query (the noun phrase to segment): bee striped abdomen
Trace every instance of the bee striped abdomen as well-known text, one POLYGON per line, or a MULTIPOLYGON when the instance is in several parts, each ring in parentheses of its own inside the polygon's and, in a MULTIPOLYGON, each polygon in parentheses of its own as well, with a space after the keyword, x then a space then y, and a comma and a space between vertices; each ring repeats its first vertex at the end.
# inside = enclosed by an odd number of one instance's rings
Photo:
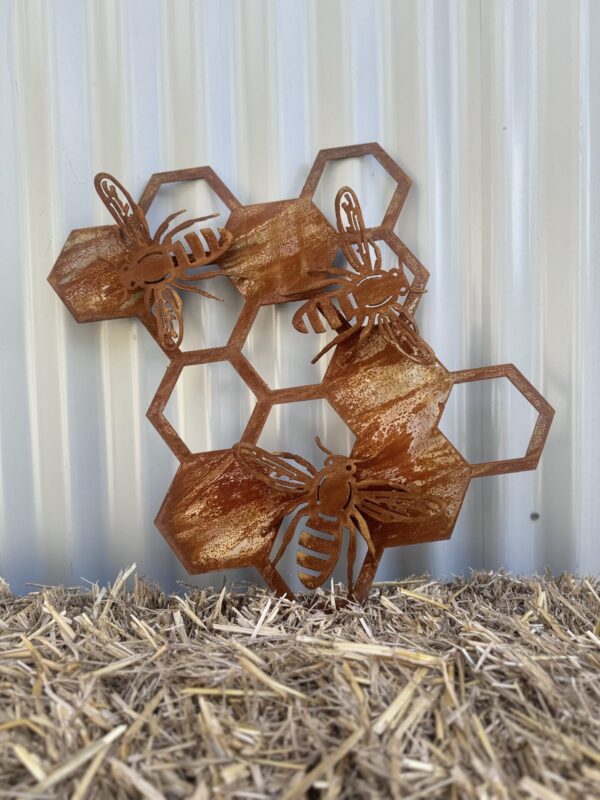
POLYGON ((347 321, 350 322, 356 315, 356 310, 351 301, 350 294, 348 293, 344 293, 339 296, 338 301, 341 309, 347 321))
POLYGON ((298 540, 298 545, 306 550, 297 551, 296 561, 300 569, 298 577, 302 584, 309 590, 314 590, 323 584, 333 572, 339 557, 342 539, 340 526, 330 531, 312 529, 308 530, 303 530, 298 540), (311 570, 310 574, 302 570, 311 570))

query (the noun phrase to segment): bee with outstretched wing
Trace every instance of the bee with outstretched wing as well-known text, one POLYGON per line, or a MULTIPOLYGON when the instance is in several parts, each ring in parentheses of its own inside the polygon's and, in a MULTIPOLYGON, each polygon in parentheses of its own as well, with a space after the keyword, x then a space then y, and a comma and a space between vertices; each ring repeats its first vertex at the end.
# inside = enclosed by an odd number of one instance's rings
POLYGON ((367 232, 358 198, 351 188, 344 186, 338 191, 335 201, 336 220, 342 250, 350 269, 335 266, 311 271, 311 274, 324 275, 320 288, 334 287, 307 301, 298 309, 293 318, 293 325, 299 332, 308 333, 305 317, 315 333, 323 333, 326 329, 321 319, 322 316, 331 328, 340 332, 312 360, 313 364, 333 347, 358 332, 367 336, 375 326, 384 340, 413 361, 423 364, 434 363, 435 356, 431 348, 421 337, 412 314, 406 310, 400 300, 406 297, 411 289, 402 264, 388 270, 382 268, 381 248, 367 232))
POLYGON ((364 514, 382 523, 392 523, 416 521, 444 515, 445 505, 433 496, 421 493, 411 487, 382 480, 357 480, 355 476, 359 461, 331 452, 317 437, 316 444, 326 455, 323 468, 319 471, 308 461, 297 455, 285 452, 271 453, 255 445, 240 443, 234 446, 233 451, 238 463, 256 479, 276 490, 291 495, 290 513, 295 512, 283 534, 282 542, 272 561, 275 568, 291 541, 297 539, 298 548, 296 562, 299 568, 298 578, 307 589, 313 590, 320 586, 331 576, 338 561, 342 545, 344 527, 349 531, 347 562, 348 592, 352 596, 354 568, 357 547, 356 532, 363 537, 371 553, 375 556, 375 549, 364 514))
POLYGON ((183 304, 178 290, 192 291, 211 299, 221 299, 189 283, 222 275, 221 271, 207 271, 191 274, 189 270, 195 270, 213 263, 227 250, 233 238, 231 232, 224 228, 219 228, 220 239, 210 227, 200 229, 200 233, 191 229, 194 224, 219 216, 214 214, 187 220, 170 229, 170 224, 184 211, 179 211, 169 215, 151 236, 144 212, 127 191, 117 180, 107 173, 99 173, 95 179, 96 191, 118 226, 129 256, 121 271, 121 281, 125 293, 143 289, 145 309, 149 313, 155 308, 158 340, 166 351, 178 348, 183 338, 183 304), (184 238, 190 249, 189 253, 180 240, 174 241, 174 236, 190 228, 184 238))

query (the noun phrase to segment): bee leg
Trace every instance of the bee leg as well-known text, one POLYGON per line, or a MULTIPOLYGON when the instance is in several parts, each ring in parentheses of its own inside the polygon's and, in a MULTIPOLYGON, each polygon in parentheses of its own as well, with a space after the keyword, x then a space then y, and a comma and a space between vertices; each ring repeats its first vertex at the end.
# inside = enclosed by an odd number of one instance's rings
MULTIPOLYGON (((395 332, 388 317, 381 317, 380 331, 383 339, 397 350, 411 359, 411 354, 402 344, 398 336, 395 332)), ((404 321, 398 320, 401 325, 405 327, 404 321)))
POLYGON ((359 531, 366 543, 372 556, 376 555, 375 547, 371 538, 367 523, 361 513, 355 508, 352 513, 350 519, 354 520, 357 526, 359 531))
POLYGON ((397 333, 392 327, 390 319, 386 316, 381 318, 381 334, 386 341, 412 361, 419 364, 432 364, 435 360, 435 354, 431 347, 423 340, 411 315, 403 310, 395 321, 401 327, 401 334, 397 333))
POLYGON ((374 326, 375 318, 368 315, 367 320, 367 325, 363 328, 359 334, 361 338, 366 338, 372 330, 374 326))
MULTIPOLYGON (((187 220, 178 225, 170 231, 165 236, 160 244, 171 245, 174 236, 187 228, 192 227, 194 224, 219 216, 217 212, 209 215, 199 217, 187 220)), ((177 212, 182 214, 183 212, 177 212)))
POLYGON ((356 557, 357 544, 356 541, 356 529, 351 517, 348 523, 349 537, 347 560, 347 586, 348 596, 352 597, 354 589, 353 586, 354 568, 356 557))
POLYGON ((184 267, 182 273, 177 276, 177 280, 190 281, 199 281, 218 277, 222 277, 227 274, 222 269, 200 272, 194 275, 188 273, 190 269, 194 269, 194 267, 184 267))
POLYGON ((169 215, 157 229, 155 232, 153 240, 156 244, 161 243, 161 238, 168 228, 171 222, 178 216, 185 212, 185 208, 169 215))
POLYGON ((275 567, 283 555, 289 544, 294 534, 297 525, 301 518, 306 512, 306 508, 304 507, 299 510, 287 526, 282 543, 275 557, 273 558, 272 563, 273 567, 275 567))
POLYGON ((412 314, 404 308, 404 306, 398 303, 396 303, 390 306, 390 310, 405 324, 407 323, 412 326, 417 330, 417 325, 412 314))
POLYGON ((197 293, 204 297, 217 300, 222 302, 224 298, 221 298, 197 287, 178 282, 177 279, 171 284, 182 290, 193 292, 197 293))
POLYGON ((145 309, 147 313, 151 313, 151 310, 154 304, 154 290, 150 288, 145 290, 144 295, 144 303, 145 309))
POLYGON ((314 364, 327 352, 333 347, 336 346, 356 332, 362 326, 358 321, 357 323, 345 331, 339 334, 324 347, 310 362, 314 364))

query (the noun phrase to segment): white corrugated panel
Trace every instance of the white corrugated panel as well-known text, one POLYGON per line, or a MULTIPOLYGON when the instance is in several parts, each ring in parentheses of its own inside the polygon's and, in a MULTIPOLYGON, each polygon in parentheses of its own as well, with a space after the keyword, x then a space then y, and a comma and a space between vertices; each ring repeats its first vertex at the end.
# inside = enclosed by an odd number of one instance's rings
MULTIPOLYGON (((600 475, 600 52, 600 6, 595 2, 454 0, 237 0, 126 0, 0 0, 0 214, 2 309, 0 317, 0 571, 18 591, 28 583, 110 579, 123 564, 136 560, 141 570, 169 587, 186 575, 152 523, 177 464, 144 415, 167 363, 137 320, 77 326, 45 280, 70 230, 108 221, 91 185, 95 171, 110 170, 138 195, 152 172, 210 163, 243 204, 296 196, 319 148, 377 140, 416 182, 396 230, 433 274, 419 313, 422 331, 450 369, 513 361, 557 409, 554 424, 538 472, 474 480, 451 541, 388 551, 379 575, 389 577, 426 569, 440 576, 482 567, 524 571, 600 571, 597 531, 600 475)), ((445 429, 476 458, 523 450, 521 405, 513 395, 479 388, 451 399, 445 429)), ((170 410, 181 429, 211 446, 236 433, 246 413, 246 396, 227 406, 217 394, 228 378, 214 375, 177 393, 170 410)), ((249 343, 250 356, 283 383, 290 352, 298 352, 285 309, 267 309, 249 343)), ((270 422, 269 436, 299 451, 316 421, 335 430, 319 408, 294 417, 283 411, 270 422)), ((228 317, 206 302, 197 336, 202 344, 225 333, 228 317)), ((378 214, 374 170, 349 166, 356 186, 369 195, 368 214, 378 214)), ((343 169, 328 176, 332 186, 344 179, 343 169)), ((298 377, 307 374, 303 351, 298 377)))

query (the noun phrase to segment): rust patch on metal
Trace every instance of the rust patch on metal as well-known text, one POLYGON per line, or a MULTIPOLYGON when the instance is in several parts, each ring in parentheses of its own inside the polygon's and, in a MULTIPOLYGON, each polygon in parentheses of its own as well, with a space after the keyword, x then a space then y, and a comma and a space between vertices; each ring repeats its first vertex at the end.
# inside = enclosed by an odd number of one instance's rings
POLYGON ((282 510, 287 502, 287 498, 280 498, 278 504, 266 487, 259 485, 239 467, 230 450, 196 455, 180 466, 156 519, 157 526, 190 573, 255 565, 259 561, 267 559, 276 534, 272 521, 282 510))
POLYGON ((115 225, 73 230, 67 240, 48 278, 49 282, 78 322, 100 321, 144 314, 143 292, 139 290, 124 296, 120 280, 120 264, 126 259, 126 247, 115 225))
MULTIPOLYGON (((156 174, 151 178, 138 204, 110 178, 103 199, 119 225, 72 231, 48 279, 78 322, 137 315, 171 360, 147 415, 181 463, 156 519, 157 526, 190 573, 254 566, 277 593, 292 593, 279 567, 283 553, 294 547, 298 578, 307 590, 314 590, 329 579, 338 561, 346 558, 349 594, 357 600, 365 599, 385 548, 450 538, 471 479, 537 467, 554 412, 549 404, 512 364, 452 372, 442 365, 418 331, 414 316, 430 274, 392 230, 411 187, 411 180, 376 143, 320 151, 298 199, 243 206, 209 167, 156 174), (225 346, 186 352, 178 347, 180 339, 160 317, 161 291, 188 287, 159 275, 160 289, 150 291, 143 256, 152 245, 160 251, 157 260, 173 259, 191 265, 189 252, 184 258, 171 242, 146 233, 145 214, 164 182, 205 179, 231 211, 221 245, 202 248, 207 258, 218 255, 220 271, 232 280, 246 301, 225 346), (454 384, 506 377, 539 413, 527 450, 520 458, 471 465, 437 427, 454 384), (193 454, 163 413, 184 366, 228 361, 252 392, 256 402, 240 442, 225 450, 193 454), (305 300, 294 318, 294 328, 309 335, 331 328, 338 334, 329 346, 335 351, 321 384, 272 390, 241 353, 261 305, 305 300), (322 443, 325 459, 322 468, 292 453, 271 453, 256 446, 271 409, 278 404, 320 398, 327 400, 357 438, 349 456, 333 453, 322 443), (335 202, 337 231, 311 201, 327 161, 372 154, 397 183, 381 223, 366 227, 357 195, 348 187, 341 187, 335 202), (394 264, 381 257, 378 241, 387 242, 397 260, 394 264), (366 557, 355 571, 358 537, 366 541, 366 557), (124 298, 124 264, 135 273, 130 291, 124 298), (339 249, 346 256, 347 268, 332 265, 339 249), (348 531, 349 550, 342 553, 342 530, 348 531)), ((323 440, 323 431, 314 430, 314 436, 323 440)))
POLYGON ((310 292, 319 290, 320 280, 310 272, 315 264, 329 265, 333 261, 338 245, 337 236, 328 221, 309 199, 298 199, 247 206, 233 212, 228 223, 234 237, 233 243, 221 261, 221 267, 228 274, 233 274, 241 278, 238 287, 241 293, 248 298, 255 299, 262 305, 288 302, 294 299, 302 299, 310 292))

